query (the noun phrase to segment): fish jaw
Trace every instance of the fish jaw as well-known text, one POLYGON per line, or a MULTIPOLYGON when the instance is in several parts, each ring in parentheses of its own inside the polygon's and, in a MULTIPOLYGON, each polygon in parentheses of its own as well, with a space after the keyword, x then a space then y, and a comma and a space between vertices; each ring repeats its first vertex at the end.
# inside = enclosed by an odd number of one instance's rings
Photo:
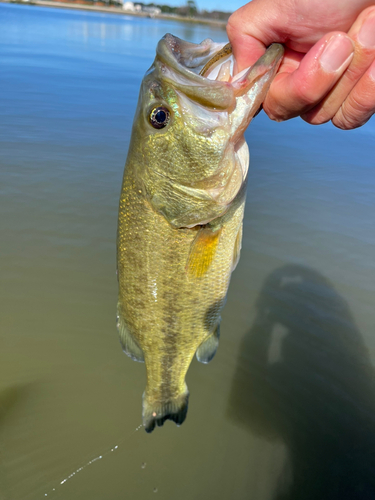
POLYGON ((284 52, 283 46, 275 43, 271 45, 255 64, 246 71, 232 80, 232 84, 236 97, 236 106, 230 117, 231 121, 231 133, 235 143, 242 138, 245 131, 253 118, 258 112, 263 102, 280 65, 284 52))
POLYGON ((134 124, 133 133, 137 142, 142 145, 140 153, 143 157, 142 170, 138 173, 151 206, 175 228, 190 227, 205 224, 225 214, 230 204, 236 197, 246 179, 249 157, 243 135, 246 128, 262 103, 281 60, 283 53, 282 45, 273 44, 253 67, 242 76, 233 78, 233 82, 210 80, 197 72, 221 46, 207 40, 198 45, 186 43, 168 34, 158 44, 156 59, 144 79, 140 95, 139 112, 134 124), (170 120, 165 128, 155 129, 150 124, 150 110, 163 106, 170 111, 170 120))

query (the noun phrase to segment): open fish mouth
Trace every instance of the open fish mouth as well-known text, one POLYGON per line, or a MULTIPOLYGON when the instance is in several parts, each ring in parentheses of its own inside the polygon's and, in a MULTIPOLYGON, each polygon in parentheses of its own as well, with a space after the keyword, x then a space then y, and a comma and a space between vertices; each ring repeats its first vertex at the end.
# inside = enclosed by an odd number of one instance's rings
POLYGON ((206 39, 199 44, 189 43, 170 34, 166 34, 159 42, 156 50, 157 58, 160 62, 164 78, 171 80, 175 86, 183 86, 186 92, 186 86, 195 87, 195 93, 199 93, 197 87, 204 87, 209 90, 212 95, 211 101, 213 106, 220 109, 228 108, 233 103, 235 98, 247 92, 257 79, 267 73, 271 73, 270 78, 274 76, 282 59, 284 51, 283 46, 275 43, 269 46, 265 53, 256 63, 233 76, 234 60, 230 44, 216 43, 210 39, 206 39), (221 99, 216 95, 221 93, 221 99))
MULTIPOLYGON (((152 207, 166 218, 174 228, 188 228, 209 223, 226 212, 230 204, 241 191, 242 186, 246 181, 249 162, 249 153, 244 137, 245 130, 260 108, 283 57, 283 46, 278 44, 271 45, 256 63, 233 77, 234 62, 230 45, 223 43, 216 43, 209 39, 197 44, 184 41, 168 33, 159 42, 156 49, 156 59, 144 78, 141 94, 144 100, 143 110, 145 136, 149 137, 150 144, 160 143, 163 161, 153 167, 149 174, 150 180, 143 175, 143 181, 152 207), (161 131, 157 124, 149 126, 154 121, 149 110, 169 113, 170 119, 161 131), (169 156, 167 145, 174 142, 178 154, 185 158, 181 168, 176 166, 176 155, 169 156), (155 185, 163 185, 162 192, 171 191, 168 196, 155 194, 155 185), (204 164, 199 152, 204 150, 204 164)), ((144 155, 145 165, 152 163, 152 158, 144 155)))

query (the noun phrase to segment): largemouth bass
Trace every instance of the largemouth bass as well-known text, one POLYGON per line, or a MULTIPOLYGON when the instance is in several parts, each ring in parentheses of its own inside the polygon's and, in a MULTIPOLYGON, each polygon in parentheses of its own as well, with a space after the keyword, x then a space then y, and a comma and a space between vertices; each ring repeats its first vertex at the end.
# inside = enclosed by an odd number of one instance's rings
POLYGON ((214 357, 219 341, 220 312, 224 304, 231 274, 239 259, 249 157, 248 148, 243 136, 245 129, 260 107, 282 58, 283 47, 273 44, 253 67, 232 78, 229 47, 207 39, 200 44, 187 43, 167 33, 158 44, 154 63, 146 74, 142 83, 123 180, 119 209, 117 258, 119 289, 117 325, 123 349, 134 360, 146 362, 147 382, 143 398, 143 425, 148 433, 169 418, 179 425, 185 420, 189 396, 185 376, 195 353, 200 362, 207 363, 214 357))

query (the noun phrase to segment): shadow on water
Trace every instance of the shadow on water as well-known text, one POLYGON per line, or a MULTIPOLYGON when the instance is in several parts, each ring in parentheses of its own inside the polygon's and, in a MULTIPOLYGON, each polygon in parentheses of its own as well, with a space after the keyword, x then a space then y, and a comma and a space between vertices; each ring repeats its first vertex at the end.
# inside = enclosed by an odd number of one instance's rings
POLYGON ((287 449, 289 463, 284 472, 289 471, 289 483, 285 489, 285 477, 280 479, 280 489, 274 498, 278 500, 312 500, 375 499, 375 377, 366 348, 356 327, 347 304, 338 294, 328 280, 313 270, 295 265, 288 265, 274 271, 265 282, 258 298, 255 322, 242 342, 228 410, 230 418, 248 427, 251 432, 269 440, 281 440, 287 449))
POLYGON ((7 419, 15 407, 17 407, 20 403, 24 401, 25 397, 27 397, 29 390, 29 385, 16 385, 7 388, 0 391, 0 428, 5 420, 7 419))

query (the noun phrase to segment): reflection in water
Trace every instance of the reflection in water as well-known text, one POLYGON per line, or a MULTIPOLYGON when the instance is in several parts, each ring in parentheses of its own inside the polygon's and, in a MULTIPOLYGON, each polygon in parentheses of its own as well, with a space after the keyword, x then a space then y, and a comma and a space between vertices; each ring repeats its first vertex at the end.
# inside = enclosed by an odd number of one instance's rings
POLYGON ((90 19, 90 21, 71 21, 67 26, 67 30, 66 34, 67 38, 73 41, 82 41, 86 43, 90 40, 100 39, 102 47, 107 40, 114 40, 131 41, 136 36, 141 36, 141 27, 126 19, 122 19, 123 23, 121 24, 116 23, 96 22, 90 19))
POLYGON ((374 373, 367 352, 344 299, 340 297, 327 280, 315 271, 297 265, 289 265, 274 271, 265 282, 257 301, 257 315, 252 327, 242 343, 229 406, 230 417, 248 426, 251 431, 269 439, 281 439, 288 448, 290 476, 288 490, 276 495, 277 500, 304 500, 375 499, 375 390, 374 373))
POLYGON ((15 385, 7 388, 0 391, 0 428, 6 419, 9 418, 12 411, 19 403, 23 401, 28 394, 29 390, 29 385, 23 384, 25 385, 15 385))
POLYGON ((186 40, 188 41, 193 39, 195 34, 194 29, 195 31, 195 26, 191 24, 187 23, 184 23, 182 26, 182 39, 186 40))
POLYGON ((34 389, 34 384, 29 383, 27 384, 15 384, 6 388, 1 388, 0 391, 0 500, 4 500, 9 497, 5 496, 5 492, 9 490, 9 479, 6 473, 6 467, 5 465, 8 457, 6 455, 7 449, 4 443, 3 435, 9 427, 8 426, 14 417, 16 410, 24 409, 26 403, 34 389))

